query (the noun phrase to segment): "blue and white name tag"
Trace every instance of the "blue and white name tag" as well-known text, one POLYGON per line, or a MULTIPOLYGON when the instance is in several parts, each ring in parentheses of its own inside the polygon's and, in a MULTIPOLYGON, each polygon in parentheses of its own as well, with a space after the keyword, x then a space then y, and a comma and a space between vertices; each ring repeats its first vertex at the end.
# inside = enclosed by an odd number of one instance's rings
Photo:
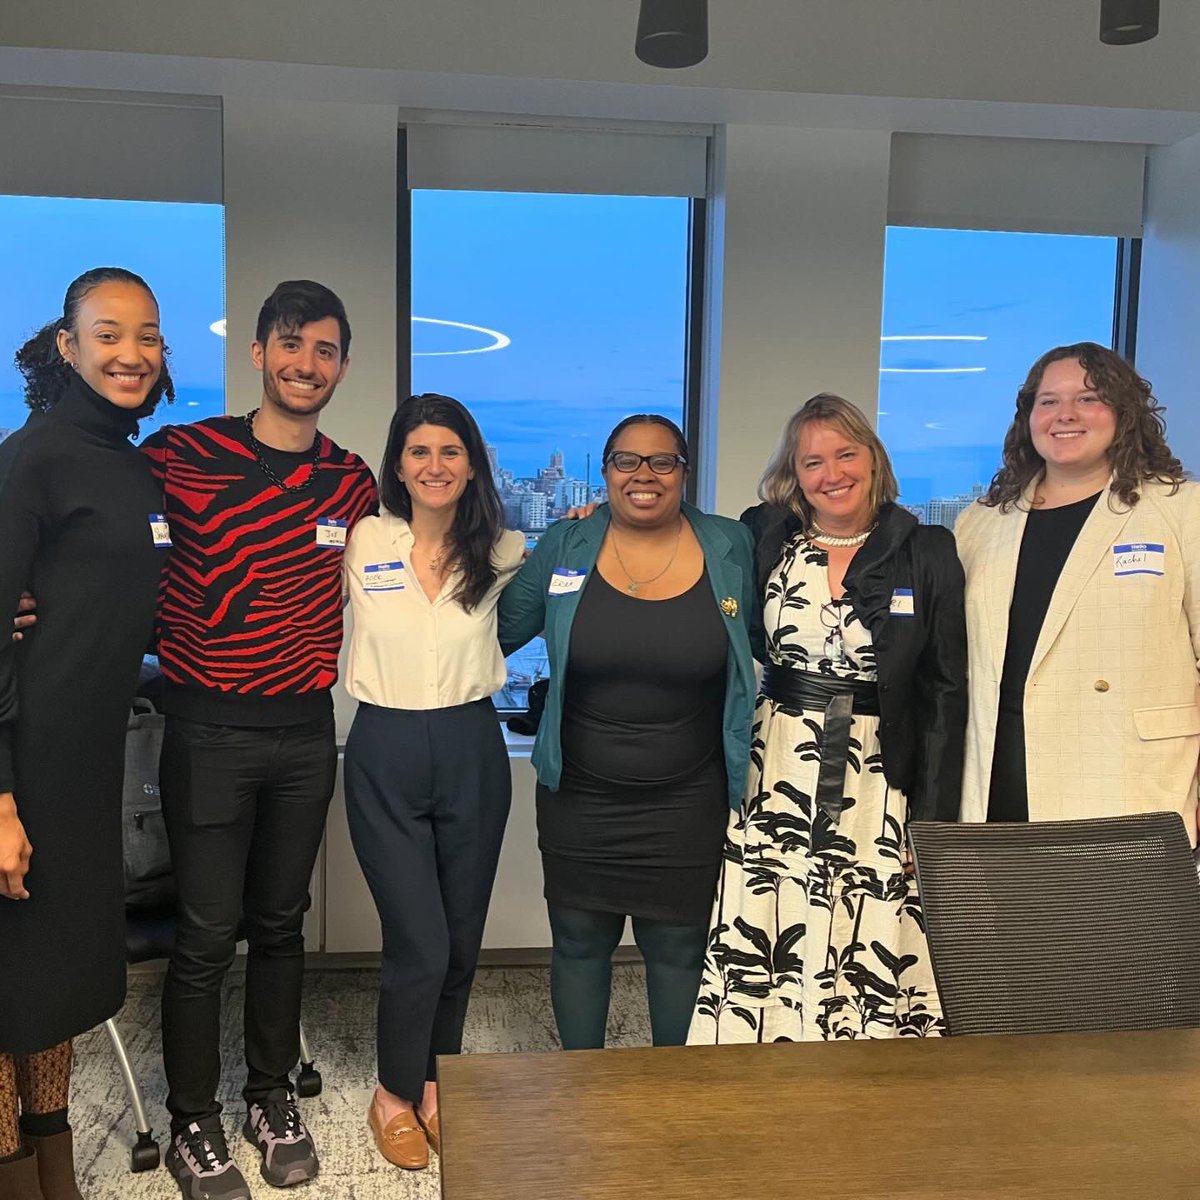
POLYGON ((161 513, 150 513, 148 517, 153 543, 156 547, 172 547, 168 521, 166 515, 161 513))
POLYGON ((915 616, 914 598, 913 589, 896 588, 894 592, 890 606, 890 615, 898 617, 910 617, 915 616))
POLYGON ((403 590, 406 586, 404 580, 405 569, 402 561, 364 565, 362 572, 363 589, 368 592, 379 592, 403 590))
POLYGON ((570 594, 578 591, 583 587, 586 577, 586 571, 559 567, 554 569, 549 585, 548 592, 549 596, 570 594))
POLYGON ((344 548, 346 544, 348 528, 348 522, 344 520, 325 518, 316 520, 315 529, 315 541, 318 546, 344 548))
POLYGON ((1162 543, 1141 543, 1113 545, 1113 571, 1115 577, 1143 574, 1161 576, 1165 575, 1165 548, 1162 543))

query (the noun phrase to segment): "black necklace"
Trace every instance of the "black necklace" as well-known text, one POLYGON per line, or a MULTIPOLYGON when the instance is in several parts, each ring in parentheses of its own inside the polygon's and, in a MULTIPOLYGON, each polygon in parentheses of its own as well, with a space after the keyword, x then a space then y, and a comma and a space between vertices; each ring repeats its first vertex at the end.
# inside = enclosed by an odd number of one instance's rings
POLYGON ((254 410, 246 415, 244 419, 250 442, 256 458, 257 465, 269 482, 284 492, 293 493, 305 490, 311 486, 315 479, 320 449, 320 435, 314 431, 314 439, 310 459, 310 470, 307 476, 301 483, 294 485, 287 485, 279 478, 266 459, 263 446, 255 436, 253 428, 253 421, 258 410, 254 410))

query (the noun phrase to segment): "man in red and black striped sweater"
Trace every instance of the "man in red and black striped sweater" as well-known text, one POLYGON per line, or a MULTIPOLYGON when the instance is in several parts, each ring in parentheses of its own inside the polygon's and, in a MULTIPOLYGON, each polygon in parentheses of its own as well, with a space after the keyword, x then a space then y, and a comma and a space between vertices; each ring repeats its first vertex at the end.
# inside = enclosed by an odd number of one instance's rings
POLYGON ((347 371, 350 331, 343 304, 331 290, 309 280, 280 283, 261 309, 251 358, 262 374, 262 401, 254 413, 164 428, 142 443, 163 488, 173 546, 160 595, 159 650, 167 718, 161 767, 162 799, 179 893, 179 927, 163 993, 163 1042, 173 1134, 166 1161, 188 1200, 240 1200, 251 1195, 223 1140, 216 1092, 220 1074, 219 1023, 221 983, 234 955, 240 922, 248 943, 245 1020, 247 1137, 263 1154, 263 1176, 278 1187, 312 1178, 318 1171, 316 1151, 293 1103, 289 1074, 298 1057, 304 914, 309 904, 308 888, 334 786, 337 759, 331 694, 342 637, 341 561, 348 531, 376 506, 375 480, 364 462, 317 431, 318 417, 347 371))

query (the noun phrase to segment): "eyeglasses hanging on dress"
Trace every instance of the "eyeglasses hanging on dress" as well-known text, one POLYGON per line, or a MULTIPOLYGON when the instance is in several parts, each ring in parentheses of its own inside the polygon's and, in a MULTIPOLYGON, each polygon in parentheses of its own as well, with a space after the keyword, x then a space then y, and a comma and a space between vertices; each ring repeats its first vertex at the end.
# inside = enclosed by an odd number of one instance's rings
POLYGON ((835 666, 844 667, 848 665, 845 648, 845 641, 839 602, 831 601, 821 606, 820 615, 822 625, 828 632, 824 642, 823 655, 835 666))

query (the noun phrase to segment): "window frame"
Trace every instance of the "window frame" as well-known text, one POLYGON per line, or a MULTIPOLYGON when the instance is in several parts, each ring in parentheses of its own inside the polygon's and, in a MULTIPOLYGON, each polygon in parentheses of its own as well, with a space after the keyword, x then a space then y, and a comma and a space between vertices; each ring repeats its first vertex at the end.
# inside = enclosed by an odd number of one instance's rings
MULTIPOLYGON (((706 268, 708 209, 703 197, 682 197, 688 200, 687 254, 685 288, 682 427, 691 451, 691 462, 683 497, 693 505, 700 492, 700 466, 698 448, 700 435, 701 385, 707 310, 710 301, 706 268)), ((397 158, 397 226, 396 273, 397 307, 396 354, 397 406, 412 393, 411 337, 413 252, 412 193, 407 165, 407 142, 405 129, 398 129, 397 158)), ((495 709, 501 721, 529 710, 524 707, 499 708, 495 709)))

